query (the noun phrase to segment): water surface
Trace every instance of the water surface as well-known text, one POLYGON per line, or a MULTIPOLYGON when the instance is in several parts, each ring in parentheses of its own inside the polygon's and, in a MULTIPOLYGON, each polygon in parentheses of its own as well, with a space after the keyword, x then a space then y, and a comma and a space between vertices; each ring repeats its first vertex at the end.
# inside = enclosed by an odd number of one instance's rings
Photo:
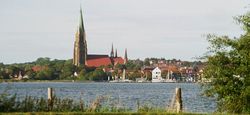
POLYGON ((54 88, 55 93, 57 97, 68 98, 75 99, 73 100, 79 101, 81 97, 85 101, 86 105, 90 103, 99 96, 106 96, 105 103, 109 105, 118 105, 127 108, 135 110, 139 101, 140 105, 148 105, 159 108, 165 108, 170 105, 172 99, 173 99, 175 92, 175 88, 178 87, 182 88, 182 97, 183 101, 184 111, 189 112, 202 112, 209 113, 215 111, 215 101, 216 100, 201 96, 201 90, 199 84, 185 83, 87 83, 53 82, 44 83, 38 82, 15 82, 11 83, 0 83, 0 94, 7 88, 8 89, 8 93, 13 94, 17 94, 17 98, 23 98, 27 95, 37 97, 42 97, 47 98, 47 88, 50 87, 54 88))

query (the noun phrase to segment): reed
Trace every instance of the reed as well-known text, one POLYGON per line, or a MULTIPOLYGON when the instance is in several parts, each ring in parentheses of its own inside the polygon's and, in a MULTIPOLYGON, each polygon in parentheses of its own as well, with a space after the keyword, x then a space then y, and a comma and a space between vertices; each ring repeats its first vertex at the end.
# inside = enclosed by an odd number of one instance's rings
MULTIPOLYGON (((67 98, 59 98, 54 95, 51 99, 39 98, 28 96, 27 96, 23 99, 18 99, 16 95, 9 95, 9 94, 5 92, 1 94, 0 95, 0 114, 33 114, 34 112, 44 114, 91 114, 95 115, 102 114, 102 115, 109 114, 107 115, 114 114, 139 115, 151 115, 151 114, 155 115, 172 114, 176 114, 171 112, 167 109, 163 107, 164 108, 160 108, 152 106, 145 104, 144 105, 139 102, 139 98, 137 101, 137 105, 136 108, 130 109, 124 108, 126 107, 121 106, 119 99, 117 104, 105 105, 105 101, 106 103, 109 98, 104 96, 100 96, 93 100, 90 104, 86 104, 82 98, 82 92, 79 101, 67 98)), ((111 100, 112 104, 116 102, 116 100, 111 100)))
MULTIPOLYGON (((176 113, 160 112, 28 112, 24 113, 20 112, 15 112, 11 113, 0 113, 0 115, 180 115, 176 113)), ((195 113, 181 113, 181 115, 205 115, 207 114, 195 113)), ((218 115, 220 115, 219 113, 218 115)))

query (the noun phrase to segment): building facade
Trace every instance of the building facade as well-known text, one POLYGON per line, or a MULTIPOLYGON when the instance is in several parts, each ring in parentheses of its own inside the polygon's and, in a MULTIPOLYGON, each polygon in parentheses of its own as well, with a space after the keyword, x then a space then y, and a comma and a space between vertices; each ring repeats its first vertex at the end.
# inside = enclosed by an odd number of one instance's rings
POLYGON ((161 72, 160 68, 156 67, 152 72, 152 82, 163 82, 164 81, 161 76, 161 72))
POLYGON ((73 64, 77 66, 84 65, 88 64, 86 63, 87 59, 87 48, 86 35, 84 26, 82 13, 82 9, 80 9, 80 21, 79 26, 75 35, 74 49, 73 60, 73 64))

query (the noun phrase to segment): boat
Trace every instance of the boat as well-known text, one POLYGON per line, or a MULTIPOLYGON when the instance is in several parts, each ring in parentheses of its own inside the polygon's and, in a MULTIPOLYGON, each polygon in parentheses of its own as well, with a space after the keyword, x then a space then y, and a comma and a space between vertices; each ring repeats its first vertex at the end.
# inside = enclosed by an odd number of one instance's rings
POLYGON ((168 79, 167 79, 163 82, 168 83, 176 83, 176 80, 168 79))
POLYGON ((149 81, 145 78, 141 77, 142 78, 136 78, 136 82, 139 83, 147 83, 151 81, 149 81))
POLYGON ((119 79, 115 79, 117 80, 108 81, 111 83, 130 83, 134 81, 127 79, 126 80, 126 75, 125 77, 126 72, 124 68, 123 70, 123 74, 122 79, 120 79, 118 77, 115 77, 119 79))
POLYGON ((152 78, 152 83, 163 83, 165 80, 160 77, 156 78, 152 78))

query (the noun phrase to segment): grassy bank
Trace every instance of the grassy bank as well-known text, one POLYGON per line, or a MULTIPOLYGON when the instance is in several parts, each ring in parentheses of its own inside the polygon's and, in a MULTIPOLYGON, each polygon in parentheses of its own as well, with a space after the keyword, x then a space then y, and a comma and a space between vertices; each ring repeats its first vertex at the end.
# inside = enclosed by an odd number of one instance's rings
MULTIPOLYGON (((98 112, 99 113, 95 112, 25 112, 27 113, 23 112, 17 112, 13 113, 0 113, 0 115, 84 115, 82 114, 87 115, 180 115, 178 114, 176 113, 158 112, 100 112, 102 113, 98 112)), ((179 114, 181 115, 204 115, 206 114, 196 113, 181 113, 179 114)))
MULTIPOLYGON (((48 115, 46 114, 53 115, 57 115, 59 114, 66 115, 70 114, 71 115, 85 114, 90 115, 117 115, 115 114, 124 115, 174 115, 178 113, 173 113, 177 110, 164 107, 162 108, 158 108, 153 106, 145 105, 141 105, 138 103, 137 107, 133 109, 127 109, 129 108, 122 107, 114 103, 115 104, 109 105, 105 105, 104 102, 107 101, 105 97, 99 97, 94 100, 89 104, 85 103, 82 98, 78 100, 80 101, 75 101, 71 99, 65 98, 58 98, 54 96, 51 101, 44 98, 37 98, 29 96, 27 96, 23 99, 20 99, 15 96, 17 95, 11 95, 4 93, 3 92, 0 96, 0 115, 26 115, 41 114, 48 115)), ((200 113, 185 113, 184 111, 183 115, 200 115, 200 113)))

